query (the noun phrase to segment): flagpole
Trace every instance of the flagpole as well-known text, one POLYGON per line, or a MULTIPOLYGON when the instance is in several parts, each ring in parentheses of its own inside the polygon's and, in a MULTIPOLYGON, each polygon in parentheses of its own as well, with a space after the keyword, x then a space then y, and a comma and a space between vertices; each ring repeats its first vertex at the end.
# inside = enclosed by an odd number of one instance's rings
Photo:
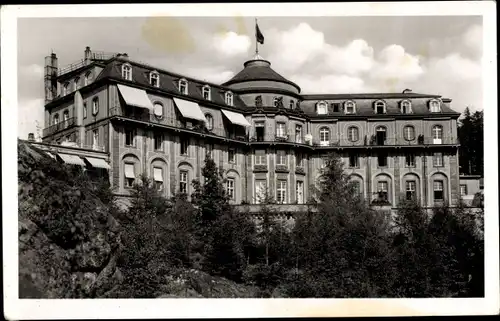
POLYGON ((255 32, 256 46, 256 50, 255 51, 257 56, 258 54, 258 47, 257 32, 257 18, 255 18, 255 32))

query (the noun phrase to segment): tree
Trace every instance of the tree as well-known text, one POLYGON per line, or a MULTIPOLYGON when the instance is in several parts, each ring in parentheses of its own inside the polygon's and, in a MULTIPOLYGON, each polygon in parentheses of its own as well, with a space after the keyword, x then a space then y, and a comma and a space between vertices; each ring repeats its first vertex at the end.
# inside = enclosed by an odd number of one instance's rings
POLYGON ((459 157, 460 171, 464 174, 472 174, 483 175, 484 159, 483 136, 484 136, 483 121, 483 111, 477 111, 471 114, 469 108, 465 108, 462 119, 459 122, 458 131, 458 135, 460 143, 459 157))

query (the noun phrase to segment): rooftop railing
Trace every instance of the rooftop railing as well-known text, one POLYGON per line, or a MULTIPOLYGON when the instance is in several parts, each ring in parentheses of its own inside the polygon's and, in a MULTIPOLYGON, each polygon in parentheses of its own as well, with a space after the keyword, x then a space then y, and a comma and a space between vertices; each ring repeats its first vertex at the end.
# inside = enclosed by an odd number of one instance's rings
POLYGON ((107 60, 115 57, 119 55, 116 53, 96 52, 92 52, 90 58, 90 60, 82 59, 71 64, 65 67, 58 70, 58 76, 65 74, 78 69, 89 64, 92 60, 107 60))

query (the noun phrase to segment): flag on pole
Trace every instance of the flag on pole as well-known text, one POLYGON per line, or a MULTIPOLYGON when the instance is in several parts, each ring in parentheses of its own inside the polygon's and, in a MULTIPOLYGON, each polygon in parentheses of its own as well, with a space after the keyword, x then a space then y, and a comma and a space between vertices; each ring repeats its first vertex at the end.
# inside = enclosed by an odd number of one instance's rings
POLYGON ((264 44, 264 37, 259 28, 258 24, 256 22, 256 39, 258 43, 263 44, 264 44))

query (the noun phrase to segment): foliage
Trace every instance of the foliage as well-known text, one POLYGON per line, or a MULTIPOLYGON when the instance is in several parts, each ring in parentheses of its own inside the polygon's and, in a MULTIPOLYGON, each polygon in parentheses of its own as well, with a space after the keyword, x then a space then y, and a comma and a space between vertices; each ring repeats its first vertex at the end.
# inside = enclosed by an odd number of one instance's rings
POLYGON ((458 130, 458 135, 460 143, 459 156, 460 172, 463 174, 469 174, 484 175, 484 153, 483 140, 484 136, 483 111, 476 111, 472 115, 468 107, 466 108, 459 123, 458 130))

